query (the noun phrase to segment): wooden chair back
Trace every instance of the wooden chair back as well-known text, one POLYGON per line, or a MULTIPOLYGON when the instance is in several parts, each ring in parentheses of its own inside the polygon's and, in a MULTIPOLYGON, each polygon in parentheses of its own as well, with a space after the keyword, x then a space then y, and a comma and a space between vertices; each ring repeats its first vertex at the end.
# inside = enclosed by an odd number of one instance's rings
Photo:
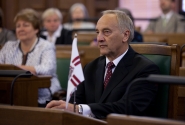
MULTIPOLYGON (((179 72, 180 60, 180 50, 179 46, 175 45, 169 46, 164 45, 148 44, 130 44, 133 49, 137 52, 144 55, 145 56, 155 63, 159 68, 161 72, 161 74, 168 75, 174 75, 178 76, 179 72)), ((159 85, 159 89, 157 97, 157 102, 158 108, 157 106, 155 110, 154 108, 154 116, 158 117, 167 118, 172 118, 176 119, 177 117, 177 108, 178 96, 176 92, 178 91, 178 86, 170 85, 159 85)))
MULTIPOLYGON (((84 46, 78 46, 78 49, 79 53, 84 53, 82 57, 84 57, 80 60, 82 61, 82 65, 83 67, 88 63, 92 61, 98 57, 100 56, 100 52, 98 47, 84 46)), ((72 49, 73 48, 69 45, 57 45, 56 48, 56 52, 59 53, 62 51, 71 51, 72 49)))

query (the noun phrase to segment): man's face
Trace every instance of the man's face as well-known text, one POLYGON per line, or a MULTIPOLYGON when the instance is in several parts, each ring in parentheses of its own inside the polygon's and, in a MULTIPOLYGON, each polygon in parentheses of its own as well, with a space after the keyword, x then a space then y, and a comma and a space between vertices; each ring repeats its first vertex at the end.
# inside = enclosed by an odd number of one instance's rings
POLYGON ((161 10, 165 13, 169 12, 172 8, 172 3, 174 3, 170 0, 159 0, 160 2, 160 6, 161 10))
POLYGON ((127 32, 128 31, 122 32, 121 32, 119 27, 117 19, 115 14, 106 14, 102 16, 97 23, 96 29, 97 35, 98 46, 100 49, 100 53, 103 55, 107 56, 109 58, 114 59, 116 58, 124 52, 124 48, 125 44, 123 43, 127 42, 128 38, 125 42, 125 36, 125 32, 127 32))

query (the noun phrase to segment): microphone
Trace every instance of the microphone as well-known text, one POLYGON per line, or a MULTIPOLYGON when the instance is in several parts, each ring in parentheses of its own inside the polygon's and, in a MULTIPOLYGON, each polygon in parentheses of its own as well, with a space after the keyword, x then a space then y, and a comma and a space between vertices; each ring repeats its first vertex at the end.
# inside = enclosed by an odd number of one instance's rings
POLYGON ((21 77, 26 78, 31 77, 33 74, 32 75, 30 71, 20 70, 0 70, 0 77, 15 77, 12 82, 11 84, 10 95, 10 105, 13 105, 13 98, 14 86, 15 82, 17 79, 17 78, 21 77))
POLYGON ((152 74, 147 77, 143 78, 139 78, 135 79, 129 84, 125 94, 126 94, 126 108, 125 110, 127 115, 129 115, 129 95, 130 95, 129 91, 133 85, 139 82, 147 81, 148 82, 154 84, 158 83, 161 84, 166 84, 181 85, 185 85, 185 77, 176 76, 164 75, 160 75, 152 74))

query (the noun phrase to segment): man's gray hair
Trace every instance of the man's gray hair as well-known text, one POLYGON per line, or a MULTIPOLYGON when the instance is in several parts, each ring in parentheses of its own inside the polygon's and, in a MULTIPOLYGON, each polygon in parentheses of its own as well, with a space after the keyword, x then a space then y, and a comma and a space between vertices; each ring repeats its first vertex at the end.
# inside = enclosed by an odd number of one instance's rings
POLYGON ((50 15, 56 14, 59 18, 61 22, 62 20, 62 14, 59 9, 55 8, 49 8, 47 9, 43 12, 42 17, 43 21, 46 17, 52 16, 50 15))
POLYGON ((130 31, 130 35, 128 41, 129 42, 131 42, 134 37, 134 25, 132 21, 128 15, 124 12, 117 10, 107 10, 102 12, 103 15, 108 14, 115 14, 117 18, 118 24, 120 28, 120 31, 123 32, 126 30, 129 30, 130 31))

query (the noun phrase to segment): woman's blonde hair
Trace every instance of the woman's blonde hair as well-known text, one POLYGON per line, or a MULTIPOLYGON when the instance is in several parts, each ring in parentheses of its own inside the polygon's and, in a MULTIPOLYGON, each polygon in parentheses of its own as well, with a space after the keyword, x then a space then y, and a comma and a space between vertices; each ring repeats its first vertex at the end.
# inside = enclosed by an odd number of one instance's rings
POLYGON ((43 20, 47 17, 52 16, 50 15, 56 14, 59 18, 61 22, 62 20, 62 14, 59 9, 55 8, 49 8, 45 10, 42 15, 42 20, 43 20))

